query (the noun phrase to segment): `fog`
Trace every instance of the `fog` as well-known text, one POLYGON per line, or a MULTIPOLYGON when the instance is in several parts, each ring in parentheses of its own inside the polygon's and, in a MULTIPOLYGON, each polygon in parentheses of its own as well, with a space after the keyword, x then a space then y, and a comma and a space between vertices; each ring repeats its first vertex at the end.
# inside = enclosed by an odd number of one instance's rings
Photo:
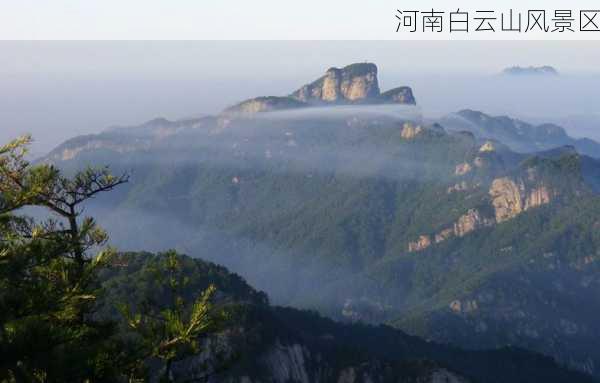
MULTIPOLYGON (((216 125, 200 126, 190 121, 190 128, 155 142, 153 149, 127 153, 82 157, 70 166, 83 167, 88 158, 110 166, 115 173, 132 168, 130 183, 91 201, 84 213, 95 217, 110 235, 110 243, 122 251, 162 251, 172 248, 187 254, 216 262, 243 276, 252 285, 267 292, 275 303, 314 307, 314 298, 325 288, 332 290, 322 298, 336 300, 331 306, 332 315, 339 315, 339 307, 358 287, 350 286, 338 292, 335 287, 353 280, 359 271, 350 264, 336 264, 337 255, 323 256, 327 248, 310 251, 304 246, 292 247, 271 238, 252 234, 255 228, 280 226, 274 220, 305 209, 304 205, 335 192, 341 203, 348 197, 345 191, 365 188, 375 194, 381 185, 392 186, 395 182, 416 179, 440 182, 453 174, 454 164, 435 157, 418 145, 399 146, 399 127, 406 120, 419 120, 420 107, 389 105, 375 106, 343 106, 328 108, 310 108, 261 114, 254 118, 238 119, 225 129, 215 129, 216 125)), ((142 131, 150 137, 162 127, 158 124, 153 128, 112 130, 108 136, 121 138, 124 145, 129 145, 127 133, 139 139, 142 131)), ((355 295, 365 294, 364 289, 380 289, 375 282, 364 281, 355 295)), ((315 233, 309 231, 307 241, 314 241, 315 233)))
MULTIPOLYGON (((272 174, 328 175, 332 173, 354 177, 382 177, 399 180, 416 177, 418 173, 425 177, 450 173, 448 164, 410 148, 399 149, 401 126, 408 121, 412 124, 424 124, 420 107, 405 105, 356 105, 352 106, 314 107, 258 114, 247 118, 238 118, 228 123, 225 130, 216 119, 192 120, 179 127, 178 133, 171 136, 162 133, 169 127, 160 122, 136 128, 114 128, 98 139, 128 148, 132 145, 142 150, 121 157, 113 164, 119 167, 130 166, 134 168, 147 166, 177 168, 193 167, 208 164, 212 167, 228 168, 240 171, 265 171, 272 174)), ((109 166, 114 159, 110 157, 99 159, 92 155, 90 163, 80 158, 77 166, 89 165, 94 166, 96 161, 108 161, 109 166)))
MULTIPOLYGON (((409 179, 443 182, 453 177, 455 164, 435 156, 436 150, 427 152, 416 144, 398 149, 398 128, 406 120, 419 122, 467 107, 514 115, 520 111, 536 115, 562 102, 574 111, 592 108, 592 100, 575 101, 557 97, 554 91, 570 92, 581 86, 583 77, 567 76, 556 78, 506 78, 496 75, 454 75, 443 80, 433 77, 414 75, 413 87, 419 106, 379 105, 342 106, 323 108, 307 108, 261 114, 231 122, 227 129, 219 129, 216 120, 206 119, 208 126, 196 126, 197 121, 172 136, 162 135, 164 121, 146 125, 145 129, 115 129, 106 134, 117 144, 129 145, 128 136, 147 138, 155 145, 152 149, 93 157, 95 164, 108 164, 115 171, 132 168, 131 183, 91 202, 86 213, 98 218, 98 222, 109 231, 112 243, 120 250, 164 251, 170 248, 222 264, 246 278, 254 287, 267 291, 275 303, 311 307, 317 303, 312 297, 323 297, 335 302, 324 306, 337 311, 348 297, 359 298, 374 291, 383 304, 399 309, 400 296, 386 296, 386 289, 375 281, 370 281, 349 263, 343 267, 327 261, 336 257, 319 256, 320 248, 310 252, 301 246, 291 248, 272 239, 252 237, 253 229, 273 225, 279 209, 290 212, 315 198, 326 197, 324 191, 350 190, 374 179, 388 184, 409 179), (531 93, 539 94, 539 102, 529 102, 526 111, 522 106, 531 93), (266 207, 260 184, 266 185, 268 195, 266 207), (210 188, 203 184, 204 179, 210 179, 210 188), (260 216, 265 210, 272 216, 260 216), (361 280, 360 286, 355 286, 357 278, 361 280), (241 221, 243 225, 230 229, 241 221)), ((403 84, 398 80, 381 78, 382 88, 403 84)), ((73 166, 84 166, 85 153, 73 166)), ((118 110, 130 112, 129 105, 120 105, 118 110)), ((306 241, 316 240, 308 229, 306 241)), ((380 250, 372 249, 379 257, 385 254, 380 250)), ((229 94, 221 88, 217 95, 229 94)), ((164 99, 165 106, 174 101, 164 99)), ((197 100, 188 100, 190 106, 197 100)))
POLYGON ((600 60, 599 42, 475 42, 437 42, 431 41, 363 42, 197 42, 0 42, 0 121, 0 141, 4 142, 20 134, 32 133, 35 139, 34 154, 43 154, 66 139, 77 135, 95 133, 114 125, 133 125, 159 116, 174 119, 217 113, 225 107, 247 98, 262 95, 285 95, 322 75, 327 68, 357 62, 371 61, 378 65, 380 85, 383 91, 402 85, 411 86, 424 116, 437 116, 466 108, 477 109, 493 114, 507 114, 529 120, 564 123, 573 135, 600 139, 598 111, 594 103, 595 93, 600 85, 597 64, 600 60), (496 76, 502 69, 514 65, 553 65, 562 75, 555 78, 509 78, 496 76))
POLYGON ((314 107, 264 113, 256 116, 257 119, 275 121, 300 121, 313 119, 324 120, 346 120, 350 117, 354 116, 363 120, 383 118, 395 118, 393 119, 421 122, 423 118, 421 110, 419 106, 405 105, 344 105, 324 108, 320 107, 314 107))

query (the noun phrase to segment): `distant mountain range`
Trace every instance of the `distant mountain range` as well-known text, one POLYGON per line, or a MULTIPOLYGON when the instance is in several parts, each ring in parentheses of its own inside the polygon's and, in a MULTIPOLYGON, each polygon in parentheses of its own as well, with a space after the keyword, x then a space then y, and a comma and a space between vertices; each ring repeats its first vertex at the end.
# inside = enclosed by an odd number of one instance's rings
POLYGON ((470 110, 463 110, 447 116, 437 122, 449 129, 458 131, 463 130, 472 132, 478 137, 483 139, 487 138, 499 141, 507 145, 513 150, 520 152, 531 152, 547 150, 562 146, 573 146, 579 153, 595 157, 600 157, 600 143, 588 138, 571 138, 563 128, 557 125, 547 123, 539 125, 533 125, 520 120, 504 116, 491 116, 481 112, 470 110))
POLYGON ((525 67, 517 66, 513 66, 503 70, 502 74, 507 75, 513 76, 513 75, 517 76, 526 75, 556 76, 559 74, 557 70, 551 66, 541 66, 537 67, 533 66, 525 67))
POLYGON ((189 254, 226 265, 269 294, 275 303, 313 309, 338 320, 386 323, 423 338, 473 349, 518 346, 551 356, 566 365, 600 377, 600 336, 595 326, 600 309, 600 152, 597 141, 570 138, 560 126, 546 124, 537 126, 507 117, 494 117, 468 109, 427 124, 400 112, 416 102, 409 87, 389 97, 379 91, 376 67, 370 63, 329 70, 326 75, 283 98, 257 98, 229 108, 220 115, 182 121, 154 120, 137 127, 122 128, 70 139, 43 158, 69 170, 88 164, 109 164, 114 171, 132 171, 131 183, 90 207, 121 248, 154 250, 175 247, 189 254))

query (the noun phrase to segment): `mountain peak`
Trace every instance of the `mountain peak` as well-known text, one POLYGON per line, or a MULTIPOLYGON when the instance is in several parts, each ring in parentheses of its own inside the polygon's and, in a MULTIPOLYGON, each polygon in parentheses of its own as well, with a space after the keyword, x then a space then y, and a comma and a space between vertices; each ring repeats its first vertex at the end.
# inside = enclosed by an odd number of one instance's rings
POLYGON ((370 99, 378 97, 380 92, 377 74, 378 70, 376 65, 372 63, 354 63, 341 68, 332 67, 326 71, 325 75, 293 92, 289 97, 308 103, 321 103, 325 102, 348 103, 360 102, 362 100, 370 99))
POLYGON ((329 68, 325 75, 293 92, 290 96, 298 100, 309 103, 334 102, 354 102, 379 96, 379 83, 377 77, 377 65, 370 63, 357 63, 348 65, 342 68, 329 68))
POLYGON ((502 74, 507 75, 541 75, 548 76, 546 75, 554 76, 558 75, 558 71, 554 67, 545 65, 546 66, 531 66, 527 67, 517 66, 510 67, 503 70, 502 74))
POLYGON ((324 75, 310 83, 304 85, 288 96, 280 97, 275 96, 251 98, 226 109, 224 113, 229 115, 250 114, 301 107, 331 105, 362 104, 402 104, 415 105, 416 101, 410 87, 404 86, 391 89, 383 93, 380 90, 378 79, 378 69, 376 64, 366 62, 350 64, 341 68, 332 67, 327 70, 324 75))
POLYGON ((327 70, 327 73, 332 72, 342 72, 346 73, 350 75, 359 76, 366 75, 372 73, 377 74, 378 69, 375 63, 363 62, 365 63, 356 63, 350 64, 342 68, 332 67, 327 70))

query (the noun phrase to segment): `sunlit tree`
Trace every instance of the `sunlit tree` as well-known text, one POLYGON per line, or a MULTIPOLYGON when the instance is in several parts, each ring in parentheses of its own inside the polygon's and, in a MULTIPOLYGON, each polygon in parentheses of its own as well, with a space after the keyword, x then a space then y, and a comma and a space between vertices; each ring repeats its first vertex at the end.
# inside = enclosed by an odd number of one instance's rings
POLYGON ((172 379, 171 373, 173 362, 199 352, 199 341, 201 337, 219 330, 227 318, 227 313, 222 304, 214 305, 213 300, 216 289, 212 284, 205 290, 192 302, 188 302, 182 297, 189 282, 181 266, 180 257, 175 251, 170 251, 162 255, 163 261, 156 273, 157 282, 165 287, 167 292, 167 302, 147 304, 134 310, 128 305, 124 304, 120 306, 120 310, 126 319, 128 325, 140 338, 142 355, 136 360, 142 362, 150 358, 154 358, 163 362, 161 381, 168 382, 172 379))
POLYGON ((112 324, 95 320, 93 313, 98 287, 96 277, 98 269, 108 263, 114 251, 105 247, 107 236, 91 217, 82 217, 82 205, 97 194, 108 191, 128 181, 128 175, 114 177, 107 168, 95 169, 89 168, 70 177, 64 176, 56 167, 49 164, 32 165, 26 158, 30 137, 22 137, 0 148, 0 355, 0 379, 19 382, 40 381, 83 381, 93 376, 99 379, 110 374, 111 364, 108 359, 112 352, 106 340, 112 332, 112 324), (22 208, 41 207, 52 213, 49 218, 41 221, 21 215, 22 208), (98 249, 92 255, 91 248, 98 249))

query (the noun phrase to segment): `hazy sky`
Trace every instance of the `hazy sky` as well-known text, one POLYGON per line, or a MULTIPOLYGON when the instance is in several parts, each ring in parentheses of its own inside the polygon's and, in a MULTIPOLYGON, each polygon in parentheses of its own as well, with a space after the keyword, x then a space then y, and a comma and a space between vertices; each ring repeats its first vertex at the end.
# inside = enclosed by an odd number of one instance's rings
POLYGON ((318 77, 329 67, 364 61, 374 62, 379 66, 380 84, 383 90, 401 85, 412 85, 418 102, 427 114, 445 113, 468 107, 495 113, 513 113, 520 116, 551 117, 597 113, 596 104, 600 70, 600 42, 415 42, 351 42, 293 41, 271 42, 182 42, 0 42, 0 141, 28 132, 37 140, 35 150, 40 153, 75 135, 97 132, 111 125, 136 124, 160 116, 172 119, 217 112, 229 105, 245 98, 261 95, 283 95, 318 77), (538 82, 524 89, 524 83, 499 83, 495 75, 506 66, 518 65, 554 65, 564 76, 552 82, 538 82))

